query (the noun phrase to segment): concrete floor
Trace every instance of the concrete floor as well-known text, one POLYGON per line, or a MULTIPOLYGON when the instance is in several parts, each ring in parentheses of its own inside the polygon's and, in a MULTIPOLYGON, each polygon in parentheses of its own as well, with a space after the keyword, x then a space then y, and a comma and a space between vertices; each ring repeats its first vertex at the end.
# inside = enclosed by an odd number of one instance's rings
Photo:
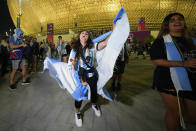
MULTIPOLYGON (((19 88, 17 90, 11 91, 8 88, 8 74, 2 78, 0 78, 0 131, 165 131, 166 129, 164 123, 164 115, 165 109, 160 97, 158 93, 150 89, 145 92, 133 97, 133 102, 132 106, 125 105, 121 103, 116 101, 112 102, 108 102, 107 100, 101 100, 101 106, 102 116, 99 118, 96 117, 88 102, 87 101, 83 102, 83 108, 82 112, 84 112, 83 121, 83 126, 79 128, 75 126, 74 113, 74 100, 67 91, 59 88, 55 80, 49 76, 47 72, 42 73, 37 73, 31 76, 32 83, 27 86, 21 86, 20 81, 18 84, 19 88)), ((196 126, 188 125, 188 131, 196 131, 196 126)), ((18 79, 20 76, 18 74, 18 79)))

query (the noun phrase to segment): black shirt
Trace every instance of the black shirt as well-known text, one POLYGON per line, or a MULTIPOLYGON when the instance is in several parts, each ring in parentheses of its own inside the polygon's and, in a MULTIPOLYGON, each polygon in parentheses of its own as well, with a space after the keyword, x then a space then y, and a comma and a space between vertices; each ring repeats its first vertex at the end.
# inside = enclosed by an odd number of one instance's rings
MULTIPOLYGON (((174 89, 175 89, 172 81, 171 78, 169 67, 167 67, 157 66, 154 71, 154 73, 153 86, 157 88, 174 89)), ((163 38, 160 38, 155 40, 150 50, 150 54, 151 60, 163 59, 167 60, 166 48, 164 42, 163 38)), ((184 54, 185 54, 190 51, 189 47, 187 45, 186 39, 183 37, 172 37, 173 40, 180 50, 181 50, 182 54, 182 58, 184 59, 184 54)), ((196 82, 193 81, 196 81, 196 73, 194 73, 194 74, 188 71, 189 78, 193 89, 196 85, 196 82)))

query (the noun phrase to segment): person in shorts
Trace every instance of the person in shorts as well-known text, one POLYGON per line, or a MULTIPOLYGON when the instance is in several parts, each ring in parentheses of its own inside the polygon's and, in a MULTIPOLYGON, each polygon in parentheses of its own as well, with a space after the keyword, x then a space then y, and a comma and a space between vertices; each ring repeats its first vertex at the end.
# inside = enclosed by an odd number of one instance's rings
POLYGON ((9 82, 10 84, 9 88, 12 89, 12 90, 17 88, 16 84, 14 82, 15 75, 18 69, 21 68, 22 70, 22 85, 25 85, 30 83, 29 80, 26 79, 26 75, 27 63, 25 58, 23 58, 23 49, 26 45, 27 44, 23 43, 22 37, 23 39, 23 31, 20 29, 16 29, 14 35, 10 37, 9 42, 9 46, 10 58, 12 66, 12 70, 10 74, 10 78, 9 82))
MULTIPOLYGON (((194 54, 190 53, 196 49, 196 45, 195 47, 194 41, 189 34, 184 17, 182 14, 176 12, 170 14, 165 17, 162 23, 161 29, 159 33, 150 50, 150 54, 152 62, 155 66, 153 84, 153 88, 158 91, 165 105, 166 111, 165 116, 165 120, 167 131, 175 131, 180 130, 180 119, 182 123, 182 117, 185 123, 189 123, 196 124, 196 73, 191 69, 196 69, 196 58, 186 57, 194 54), (183 69, 187 75, 182 75, 182 72, 179 74, 186 77, 190 82, 185 84, 190 85, 193 91, 182 90, 178 91, 179 85, 175 84, 176 82, 181 81, 186 79, 179 79, 179 75, 174 75, 178 73, 172 72, 172 69, 183 69), (179 55, 182 60, 171 60, 172 52, 174 57, 175 56, 179 55), (171 46, 170 50, 167 49, 171 46), (168 41, 171 39, 173 41, 168 41)), ((182 82, 185 83, 185 81, 182 82)))

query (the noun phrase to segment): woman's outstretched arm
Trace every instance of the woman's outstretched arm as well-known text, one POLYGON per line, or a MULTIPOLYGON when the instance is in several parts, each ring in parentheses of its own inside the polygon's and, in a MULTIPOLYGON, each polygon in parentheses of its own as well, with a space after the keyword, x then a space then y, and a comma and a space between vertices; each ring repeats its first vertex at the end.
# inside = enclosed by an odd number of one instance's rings
POLYGON ((104 49, 107 45, 109 39, 115 27, 115 24, 113 24, 113 28, 112 31, 108 37, 104 40, 100 42, 99 42, 97 46, 98 46, 97 49, 100 50, 104 49))

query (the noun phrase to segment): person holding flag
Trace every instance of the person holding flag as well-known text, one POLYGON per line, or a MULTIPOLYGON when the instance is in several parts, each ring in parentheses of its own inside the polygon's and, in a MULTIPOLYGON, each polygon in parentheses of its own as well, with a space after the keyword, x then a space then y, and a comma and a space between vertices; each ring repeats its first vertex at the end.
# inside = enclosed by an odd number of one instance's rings
POLYGON ((92 109, 95 111, 95 115, 99 117, 101 116, 100 108, 97 104, 98 98, 97 96, 98 94, 107 99, 113 101, 113 100, 105 88, 103 88, 104 86, 112 76, 115 62, 128 37, 130 30, 129 21, 125 11, 122 7, 113 21, 113 30, 106 33, 92 40, 90 39, 88 31, 84 30, 80 32, 79 36, 72 42, 72 50, 69 58, 68 63, 58 61, 50 58, 46 58, 44 62, 44 69, 48 69, 51 76, 56 79, 58 83, 61 88, 66 88, 68 92, 72 95, 75 100, 75 106, 76 110, 75 115, 75 121, 77 126, 80 127, 82 126, 82 119, 80 111, 80 108, 83 100, 91 100, 92 105, 92 109))

